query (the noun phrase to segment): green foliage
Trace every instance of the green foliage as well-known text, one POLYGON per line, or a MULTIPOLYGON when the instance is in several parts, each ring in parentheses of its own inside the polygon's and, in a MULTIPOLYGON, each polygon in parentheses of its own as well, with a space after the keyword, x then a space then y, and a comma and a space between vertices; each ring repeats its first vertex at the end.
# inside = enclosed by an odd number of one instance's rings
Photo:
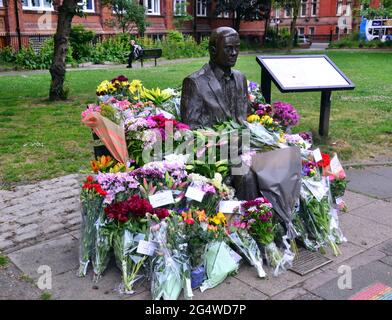
POLYGON ((370 41, 362 40, 358 40, 359 38, 358 34, 354 34, 356 35, 345 37, 343 38, 330 44, 329 47, 331 49, 353 48, 392 48, 392 41, 381 42, 380 40, 374 40, 370 41))
POLYGON ((14 49, 10 46, 6 46, 0 50, 0 61, 10 63, 12 63, 16 61, 16 53, 14 49))
POLYGON ((114 108, 111 106, 106 104, 102 104, 104 105, 101 105, 101 114, 102 116, 107 118, 112 121, 112 122, 117 123, 119 122, 116 116, 116 112, 114 108))
POLYGON ((107 20, 107 23, 111 26, 116 26, 121 29, 123 33, 132 32, 135 26, 137 29, 139 34, 144 34, 146 28, 149 24, 146 18, 145 14, 146 10, 144 6, 140 4, 135 0, 104 0, 103 4, 110 7, 113 13, 114 18, 107 20))
MULTIPOLYGON (((38 52, 35 52, 31 46, 27 46, 23 47, 19 52, 15 53, 14 60, 15 64, 19 67, 25 69, 31 70, 42 69, 48 69, 52 63, 54 46, 53 39, 52 37, 45 40, 41 48, 38 52)), ((66 63, 73 63, 72 53, 72 49, 69 45, 66 58, 66 63)))
POLYGON ((90 30, 85 29, 84 25, 76 25, 72 27, 70 34, 70 43, 73 50, 72 55, 75 60, 79 62, 85 61, 89 61, 91 54, 93 48, 91 43, 95 36, 95 32, 90 30))
POLYGON ((181 3, 177 3, 175 9, 177 13, 181 13, 178 15, 174 15, 174 18, 173 23, 175 28, 177 29, 181 29, 185 23, 192 20, 193 18, 193 16, 189 14, 187 8, 187 7, 191 4, 187 2, 183 2, 181 3))
POLYGON ((96 44, 92 52, 91 57, 92 62, 97 63, 102 63, 106 61, 110 61, 120 63, 124 63, 127 61, 127 57, 130 51, 130 41, 131 37, 127 34, 121 34, 104 40, 100 43, 96 44))
POLYGON ((363 16, 368 19, 383 18, 388 18, 392 17, 392 1, 390 0, 382 0, 380 6, 376 8, 370 6, 370 0, 361 0, 362 8, 360 15, 363 16))
POLYGON ((9 261, 7 257, 1 254, 0 255, 0 268, 5 267, 8 265, 9 261))
POLYGON ((43 300, 51 300, 52 296, 49 292, 43 292, 40 297, 42 301, 43 300))

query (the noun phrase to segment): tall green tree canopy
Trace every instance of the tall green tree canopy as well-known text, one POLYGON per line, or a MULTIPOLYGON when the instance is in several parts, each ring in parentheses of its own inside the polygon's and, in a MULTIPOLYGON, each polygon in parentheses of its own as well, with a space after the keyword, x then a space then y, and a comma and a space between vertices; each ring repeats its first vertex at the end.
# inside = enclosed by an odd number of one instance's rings
POLYGON ((368 19, 381 18, 392 18, 392 0, 382 0, 379 7, 378 8, 374 8, 370 7, 370 0, 362 0, 361 3, 363 7, 361 11, 361 16, 363 16, 368 19))
POLYGON ((232 14, 233 20, 233 27, 239 32, 241 20, 250 21, 259 20, 263 20, 268 19, 270 11, 271 5, 271 0, 217 0, 217 4, 215 10, 215 17, 221 14, 227 12, 232 14))
POLYGON ((144 34, 145 30, 148 25, 145 14, 147 9, 136 0, 102 0, 102 4, 111 7, 113 11, 113 18, 108 19, 107 23, 111 26, 115 26, 122 30, 123 33, 132 32, 137 29, 137 30, 140 35, 144 34))

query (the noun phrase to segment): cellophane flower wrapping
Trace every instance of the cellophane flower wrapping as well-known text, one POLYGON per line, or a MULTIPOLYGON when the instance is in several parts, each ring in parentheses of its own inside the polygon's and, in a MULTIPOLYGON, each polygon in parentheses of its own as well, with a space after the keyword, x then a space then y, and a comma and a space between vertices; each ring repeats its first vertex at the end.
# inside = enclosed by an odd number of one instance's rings
POLYGON ((331 233, 331 202, 329 194, 329 189, 327 179, 323 178, 319 181, 313 179, 303 180, 303 185, 301 189, 300 212, 301 217, 305 223, 309 234, 310 234, 317 244, 315 247, 320 249, 324 254, 326 245, 329 245, 333 251, 333 255, 337 256, 341 253, 335 239, 331 233))
POLYGON ((200 289, 202 292, 208 289, 215 287, 224 281, 227 277, 229 275, 237 271, 239 267, 239 262, 241 257, 230 248, 225 241, 213 241, 208 244, 206 249, 204 265, 206 270, 207 279, 203 283, 200 289))
POLYGON ((168 226, 167 222, 163 221, 151 228, 150 239, 158 243, 157 254, 152 258, 151 269, 151 290, 152 300, 159 300, 162 298, 165 300, 177 300, 180 295, 183 288, 183 280, 181 263, 173 257, 173 254, 167 245, 167 234, 168 226))
POLYGON ((111 254, 111 243, 110 233, 106 227, 106 219, 102 214, 98 219, 95 224, 96 232, 96 240, 94 246, 92 263, 94 272, 94 281, 97 282, 101 278, 109 263, 111 254))
POLYGON ((122 271, 122 284, 120 287, 120 292, 127 294, 134 294, 134 286, 139 280, 143 279, 144 275, 140 271, 144 264, 148 256, 137 253, 137 250, 140 240, 145 240, 147 234, 141 233, 135 233, 125 227, 114 234, 113 239, 113 246, 117 267, 122 271))
POLYGON ((230 233, 229 237, 231 241, 237 249, 241 253, 245 256, 249 263, 256 268, 258 276, 263 279, 266 275, 266 274, 263 268, 263 261, 261 253, 259 248, 255 240, 251 236, 248 231, 243 229, 244 230, 237 230, 236 232, 230 233))
POLYGON ((81 197, 81 212, 82 216, 81 233, 81 238, 79 252, 79 271, 78 273, 80 277, 84 277, 87 273, 87 269, 93 255, 93 250, 95 245, 96 235, 96 228, 95 224, 98 219, 99 215, 102 214, 103 209, 102 205, 103 201, 102 197, 96 194, 90 192, 86 193, 83 189, 81 197))

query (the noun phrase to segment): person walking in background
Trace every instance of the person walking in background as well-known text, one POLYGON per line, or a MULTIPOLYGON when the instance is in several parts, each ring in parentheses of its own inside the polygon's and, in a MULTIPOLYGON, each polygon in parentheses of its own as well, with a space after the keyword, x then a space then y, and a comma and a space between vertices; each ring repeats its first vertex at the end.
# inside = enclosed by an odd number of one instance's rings
POLYGON ((135 40, 132 39, 130 42, 131 48, 130 53, 128 57, 128 64, 127 68, 132 68, 132 61, 135 60, 136 60, 141 57, 140 56, 142 52, 142 48, 140 45, 136 44, 135 40))

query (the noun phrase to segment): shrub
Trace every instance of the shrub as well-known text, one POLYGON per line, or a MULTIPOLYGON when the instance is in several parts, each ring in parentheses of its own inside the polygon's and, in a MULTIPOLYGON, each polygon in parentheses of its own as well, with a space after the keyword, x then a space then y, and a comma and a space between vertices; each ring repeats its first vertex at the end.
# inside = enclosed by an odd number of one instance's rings
MULTIPOLYGON (((15 62, 17 66, 22 68, 31 70, 40 69, 48 69, 52 63, 54 48, 54 41, 52 37, 45 40, 39 52, 37 54, 30 45, 22 48, 16 55, 15 62)), ((68 45, 68 49, 66 59, 66 63, 73 63, 72 52, 72 47, 68 45)))
POLYGON ((2 49, 1 48, 0 55, 0 60, 4 62, 11 63, 15 62, 16 60, 16 53, 14 49, 10 46, 7 46, 2 49))
POLYGON ((72 56, 76 61, 81 62, 89 61, 91 57, 91 53, 93 50, 92 42, 95 36, 95 32, 88 30, 82 25, 76 25, 72 27, 70 34, 70 43, 72 47, 73 51, 72 56))

